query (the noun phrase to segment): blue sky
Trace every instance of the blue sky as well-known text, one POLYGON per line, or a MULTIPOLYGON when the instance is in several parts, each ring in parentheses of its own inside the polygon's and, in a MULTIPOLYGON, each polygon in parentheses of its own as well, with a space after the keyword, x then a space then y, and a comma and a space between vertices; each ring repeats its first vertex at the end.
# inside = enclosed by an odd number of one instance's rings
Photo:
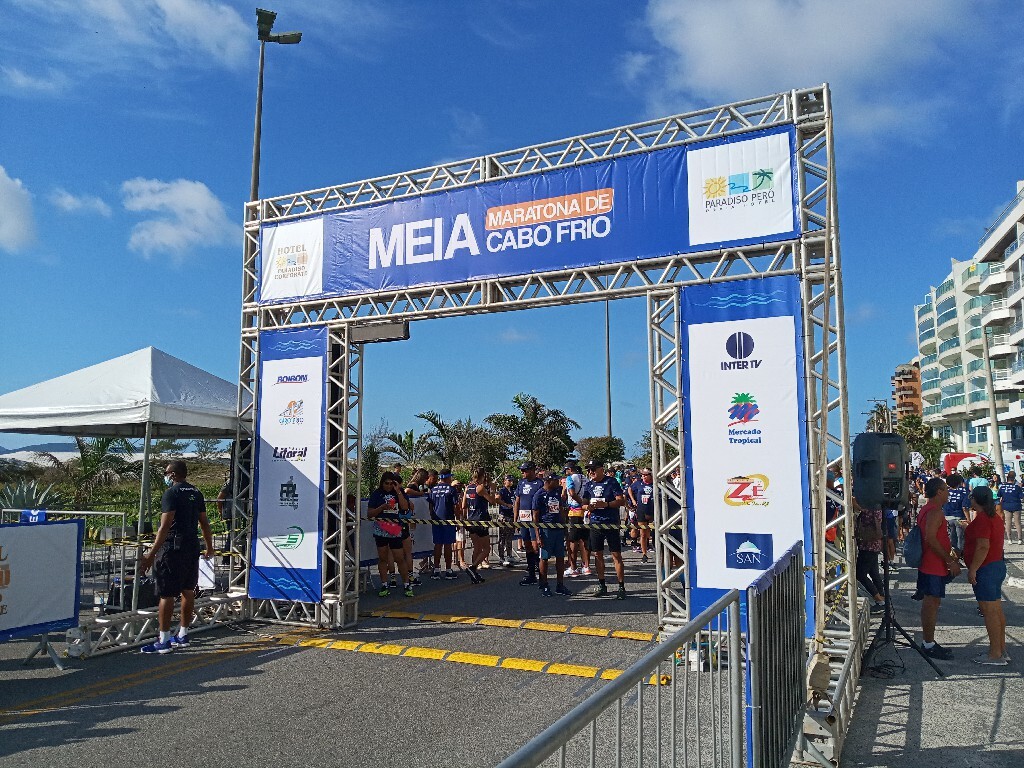
MULTIPOLYGON (((914 354, 912 306, 949 271, 949 258, 970 258, 983 231, 1024 177, 1020 136, 1024 112, 1024 20, 1017 0, 834 3, 826 0, 611 1, 381 2, 266 0, 279 14, 275 31, 302 30, 299 46, 268 46, 260 192, 269 197, 462 158, 827 81, 834 92, 852 423, 859 430, 870 397, 888 397, 891 369, 914 354)), ((257 55, 254 4, 201 0, 16 0, 7 4, 0 66, 0 394, 151 345, 233 381, 237 378, 242 209, 249 187, 257 55)), ((507 410, 514 393, 527 390, 582 422, 581 436, 604 432, 603 368, 584 361, 603 360, 603 308, 593 305, 413 324, 411 341, 372 348, 367 355, 365 425, 423 429, 413 414, 429 408, 453 419, 507 410), (570 352, 580 362, 578 372, 546 374, 538 361, 570 352), (480 354, 495 365, 485 372, 471 370, 480 354), (457 375, 437 369, 443 355, 457 375)), ((631 448, 649 422, 643 301, 635 300, 612 304, 614 429, 631 448)), ((0 435, 6 448, 40 441, 34 436, 0 435)))

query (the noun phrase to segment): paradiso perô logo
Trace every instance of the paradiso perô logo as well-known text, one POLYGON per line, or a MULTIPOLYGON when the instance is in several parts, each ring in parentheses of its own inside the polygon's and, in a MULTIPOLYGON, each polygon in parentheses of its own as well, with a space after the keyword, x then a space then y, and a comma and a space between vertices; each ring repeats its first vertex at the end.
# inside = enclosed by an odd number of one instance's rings
POLYGON ((750 206, 766 204, 775 201, 774 180, 774 171, 769 168, 760 168, 754 170, 737 173, 726 176, 716 176, 705 178, 703 184, 706 212, 735 208, 741 206, 750 206))
POLYGON ((767 495, 767 491, 769 484, 769 478, 762 474, 751 474, 743 476, 737 476, 727 480, 727 489, 723 497, 726 504, 737 507, 752 506, 768 506, 769 502, 767 495))

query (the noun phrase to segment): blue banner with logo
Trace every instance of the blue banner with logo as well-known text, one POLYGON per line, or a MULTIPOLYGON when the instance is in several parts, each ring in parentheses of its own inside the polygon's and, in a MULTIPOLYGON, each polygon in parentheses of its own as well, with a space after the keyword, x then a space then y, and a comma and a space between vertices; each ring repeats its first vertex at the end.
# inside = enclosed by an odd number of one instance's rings
POLYGON ((322 599, 322 563, 324 504, 323 483, 324 477, 327 329, 266 330, 259 335, 260 371, 256 433, 257 445, 254 482, 252 541, 248 596, 252 598, 318 602, 322 599))
MULTIPOLYGON (((731 589, 744 589, 766 572, 795 542, 803 540, 808 564, 812 556, 808 488, 802 315, 798 279, 794 276, 777 276, 682 288, 681 297, 682 346, 689 551, 690 613, 694 616, 731 589)), ((813 586, 808 582, 808 634, 813 633, 813 586)))
POLYGON ((260 302, 267 303, 299 299, 359 295, 410 287, 453 283, 655 258, 674 254, 781 241, 799 237, 794 164, 795 131, 789 125, 689 145, 666 148, 593 163, 351 209, 261 229, 260 302))

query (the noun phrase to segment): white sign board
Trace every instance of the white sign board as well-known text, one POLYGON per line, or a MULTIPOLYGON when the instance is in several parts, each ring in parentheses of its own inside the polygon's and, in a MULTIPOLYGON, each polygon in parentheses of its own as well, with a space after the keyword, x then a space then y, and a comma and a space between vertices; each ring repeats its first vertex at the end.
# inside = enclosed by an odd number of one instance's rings
POLYGON ((260 286, 260 300, 265 301, 285 298, 313 296, 322 293, 323 285, 324 218, 315 218, 263 228, 261 238, 261 256, 262 278, 260 286))

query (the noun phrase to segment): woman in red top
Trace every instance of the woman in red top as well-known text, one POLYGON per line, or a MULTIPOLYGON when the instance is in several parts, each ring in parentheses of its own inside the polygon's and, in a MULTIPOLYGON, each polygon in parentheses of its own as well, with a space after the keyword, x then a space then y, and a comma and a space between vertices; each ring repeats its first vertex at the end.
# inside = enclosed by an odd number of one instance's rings
POLYGON ((950 539, 943 508, 949 496, 949 488, 941 478, 932 478, 924 485, 927 502, 919 512, 917 522, 922 534, 923 550, 917 580, 917 592, 913 598, 922 600, 921 618, 923 639, 922 648, 925 654, 941 660, 950 660, 953 656, 952 652, 936 643, 934 637, 938 611, 942 599, 945 595, 945 584, 961 572, 957 558, 952 555, 950 539))
POLYGON ((978 664, 1001 666, 1008 665, 1009 659, 1005 647, 1006 618, 1001 603, 1001 586, 1007 574, 1003 548, 1004 530, 1002 519, 997 515, 994 500, 987 488, 977 488, 971 495, 972 508, 977 512, 965 532, 964 560, 968 567, 968 577, 985 620, 990 646, 988 653, 980 655, 973 660, 978 664))

